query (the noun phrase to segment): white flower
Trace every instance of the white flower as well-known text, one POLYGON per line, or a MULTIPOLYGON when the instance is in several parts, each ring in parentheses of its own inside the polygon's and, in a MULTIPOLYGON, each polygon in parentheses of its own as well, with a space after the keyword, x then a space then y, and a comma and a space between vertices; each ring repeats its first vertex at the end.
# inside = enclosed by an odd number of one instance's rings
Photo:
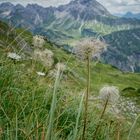
POLYGON ((120 97, 118 88, 114 86, 106 86, 102 88, 99 93, 100 94, 99 97, 102 101, 106 102, 108 99, 108 103, 113 104, 117 103, 119 98, 120 97))
POLYGON ((45 76, 46 74, 42 72, 35 72, 40 76, 45 76))
POLYGON ((17 60, 19 61, 21 58, 22 57, 15 53, 8 53, 7 57, 12 59, 17 60))
POLYGON ((75 52, 77 56, 83 59, 87 59, 87 57, 93 58, 92 57, 100 55, 106 48, 107 45, 103 42, 102 42, 98 39, 88 38, 84 38, 86 39, 83 39, 78 42, 77 43, 75 49, 74 47, 74 52, 75 52))

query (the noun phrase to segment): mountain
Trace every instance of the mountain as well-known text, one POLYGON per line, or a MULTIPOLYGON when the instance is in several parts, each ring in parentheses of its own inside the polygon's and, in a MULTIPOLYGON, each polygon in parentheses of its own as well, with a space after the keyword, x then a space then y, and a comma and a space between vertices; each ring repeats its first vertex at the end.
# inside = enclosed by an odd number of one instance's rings
POLYGON ((114 13, 113 15, 118 17, 122 17, 124 15, 121 13, 114 13))
POLYGON ((110 13, 109 13, 107 9, 95 0, 74 0, 68 4, 57 7, 49 7, 45 8, 40 6, 36 4, 29 4, 25 7, 19 4, 17 5, 13 5, 10 3, 4 3, 0 5, 0 19, 7 22, 17 27, 22 27, 33 32, 33 34, 40 34, 46 36, 50 40, 55 43, 59 45, 70 46, 70 50, 74 46, 76 41, 82 38, 102 36, 109 45, 108 52, 107 54, 104 54, 103 58, 105 63, 111 64, 116 67, 126 71, 139 71, 139 65, 137 62, 139 55, 137 55, 139 52, 134 51, 134 45, 137 51, 139 47, 137 37, 139 34, 137 30, 139 31, 140 25, 140 20, 133 18, 121 18, 114 16, 110 13), (131 34, 131 31, 137 34, 134 36, 128 36, 127 33, 131 34), (128 56, 133 57, 133 62, 128 60, 128 56), (134 54, 127 54, 128 49, 134 54), (133 39, 130 44, 128 48, 128 41, 133 39), (125 54, 125 58, 121 59, 123 58, 125 54), (123 37, 125 38, 123 41, 123 37), (137 43, 135 43, 135 39, 137 43))
POLYGON ((137 14, 130 12, 128 12, 124 15, 122 16, 126 18, 131 18, 140 19, 140 13, 135 13, 137 14))
POLYGON ((14 5, 9 2, 5 2, 7 3, 2 3, 0 6, 1 10, 0 8, 1 11, 8 10, 12 10, 14 7, 14 5))
POLYGON ((129 19, 140 19, 140 13, 136 13, 128 12, 124 14, 120 13, 122 14, 118 13, 112 14, 115 16, 129 19))
POLYGON ((61 14, 62 12, 66 14, 62 16, 70 16, 74 18, 75 20, 80 19, 85 21, 87 20, 91 20, 95 19, 95 16, 102 16, 107 17, 112 15, 101 5, 101 4, 94 0, 75 0, 77 1, 72 1, 68 4, 63 6, 58 7, 57 11, 58 10, 61 14))
MULTIPOLYGON (((111 30, 114 26, 114 30, 118 30, 115 26, 119 27, 119 30, 121 30, 128 27, 129 24, 130 28, 133 26, 138 26, 140 25, 140 21, 135 19, 131 19, 117 18, 113 16, 99 3, 95 0, 74 0, 76 1, 72 1, 68 4, 57 7, 59 8, 51 7, 44 8, 36 4, 29 4, 25 7, 19 4, 15 6, 9 3, 4 3, 0 5, 0 19, 5 20, 6 20, 19 27, 28 27, 31 31, 36 32, 34 33, 39 32, 43 34, 48 36, 51 40, 52 39, 54 38, 52 34, 56 34, 57 36, 55 36, 56 40, 64 40, 68 38, 73 38, 82 36, 81 35, 81 31, 84 29, 90 28, 91 29, 96 30, 96 26, 97 24, 102 26, 102 24, 106 25, 108 29, 106 30, 111 30), (60 32, 60 37, 62 34, 62 38, 59 39, 59 34, 58 36, 56 32, 60 32)), ((103 33, 102 29, 98 29, 101 31, 97 31, 103 33)), ((107 31, 110 32, 112 31, 107 31)))

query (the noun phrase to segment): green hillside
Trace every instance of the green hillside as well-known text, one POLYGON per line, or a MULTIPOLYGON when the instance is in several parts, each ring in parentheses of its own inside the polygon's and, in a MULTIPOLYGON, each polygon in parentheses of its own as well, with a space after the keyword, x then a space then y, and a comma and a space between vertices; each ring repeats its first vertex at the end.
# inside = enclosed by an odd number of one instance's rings
POLYGON ((109 45, 108 50, 108 51, 103 54, 103 59, 106 63, 111 64, 118 67, 120 69, 126 71, 139 72, 140 70, 140 64, 139 60, 140 52, 140 45, 139 47, 140 41, 140 37, 139 39, 140 33, 140 28, 136 29, 126 30, 122 31, 114 32, 111 34, 104 36, 104 38, 109 45))
MULTIPOLYGON (((46 40, 45 45, 41 48, 35 48, 32 44, 33 37, 31 33, 22 29, 14 29, 2 22, 0 22, 0 138, 3 140, 12 140, 14 139, 19 140, 30 139, 45 140, 51 135, 53 140, 74 140, 74 134, 78 139, 82 133, 82 120, 83 108, 79 120, 77 115, 81 108, 79 105, 82 100, 82 94, 86 87, 86 79, 87 75, 86 68, 86 63, 80 60, 73 55, 66 52, 57 46, 46 40), (39 60, 33 58, 33 52, 36 50, 44 51, 45 49, 49 50, 54 54, 53 58, 54 62, 52 66, 46 66, 39 60), (19 54, 23 58, 18 61, 8 58, 7 55, 10 51, 19 54), (66 69, 58 76, 55 70, 58 63, 64 64, 66 69), (45 76, 38 75, 37 72, 41 72, 45 73, 45 76), (76 127, 77 121, 79 122, 77 128, 76 127), (73 132, 77 129, 77 134, 73 132), (53 71, 53 75, 49 74, 53 71), (52 118, 48 117, 52 115, 52 118)), ((91 62, 91 88, 89 110, 90 111, 88 116, 89 120, 89 126, 87 132, 87 140, 91 139, 98 123, 101 110, 97 108, 98 101, 94 101, 93 98, 97 97, 100 89, 105 85, 117 86, 120 91, 120 95, 127 100, 132 101, 139 105, 140 75, 139 73, 125 73, 109 65, 103 64, 99 62, 91 62)), ((109 138, 112 140, 117 136, 113 134, 118 131, 117 118, 107 113, 106 112, 102 127, 98 134, 98 140, 103 140, 109 138), (113 122, 112 125, 109 123, 113 122)), ((133 122, 133 114, 131 117, 131 112, 126 113, 122 112, 124 118, 121 122, 120 131, 121 140, 126 140, 133 122)), ((138 140, 139 138, 139 122, 133 129, 130 138, 132 137, 138 140)))

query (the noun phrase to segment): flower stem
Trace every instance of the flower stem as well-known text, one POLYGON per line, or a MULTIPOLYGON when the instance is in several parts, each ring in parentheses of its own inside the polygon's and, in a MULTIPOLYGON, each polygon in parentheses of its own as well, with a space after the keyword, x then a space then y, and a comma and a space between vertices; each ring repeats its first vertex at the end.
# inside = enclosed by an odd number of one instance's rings
MULTIPOLYGON (((108 104, 109 98, 108 98, 105 103, 103 110, 100 117, 100 120, 102 120, 106 110, 108 104)), ((96 137, 101 125, 100 124, 99 122, 98 124, 95 131, 93 138, 93 140, 96 140, 96 137)))
POLYGON ((118 121, 117 135, 116 140, 120 140, 120 125, 118 121))
POLYGON ((84 124, 83 131, 82 140, 85 140, 85 136, 87 124, 88 108, 88 101, 90 90, 90 57, 88 54, 87 59, 87 89, 85 97, 85 107, 84 120, 84 124))

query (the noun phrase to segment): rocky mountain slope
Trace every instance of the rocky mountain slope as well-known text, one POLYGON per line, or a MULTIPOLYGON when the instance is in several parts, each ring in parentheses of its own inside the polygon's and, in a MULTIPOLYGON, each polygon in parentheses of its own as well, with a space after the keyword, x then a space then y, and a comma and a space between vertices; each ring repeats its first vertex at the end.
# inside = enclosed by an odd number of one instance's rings
POLYGON ((139 56, 139 31, 138 33, 140 26, 140 20, 136 19, 119 18, 111 15, 106 8, 105 8, 99 3, 95 0, 76 0, 72 1, 68 4, 60 6, 57 8, 53 7, 49 7, 45 8, 40 6, 36 4, 29 4, 25 7, 19 4, 17 5, 13 5, 10 3, 4 3, 0 5, 0 19, 4 20, 4 21, 8 22, 17 27, 22 27, 26 28, 31 31, 35 34, 40 34, 46 36, 52 41, 60 45, 67 45, 69 50, 69 46, 73 46, 77 40, 87 37, 93 37, 102 36, 109 45, 108 49, 107 54, 105 54, 103 58, 106 63, 114 65, 122 70, 129 71, 134 71, 139 72, 139 63, 137 63, 139 56), (131 33, 128 37, 127 33, 131 33), (126 39, 120 39, 124 37, 126 39), (127 53, 129 50, 129 54, 127 53), (136 51, 133 50, 138 50, 136 51))
MULTIPOLYGON (((138 26, 140 25, 140 21, 135 19, 131 19, 117 18, 113 16, 99 3, 95 0, 75 0, 66 5, 60 6, 57 8, 52 7, 44 8, 36 4, 29 4, 25 7, 19 4, 15 6, 10 3, 4 3, 0 5, 0 17, 1 19, 10 21, 12 23, 17 26, 27 27, 31 30, 35 32, 39 32, 39 30, 41 34, 43 31, 47 34, 50 31, 55 33, 55 32, 59 31, 61 36, 61 32, 62 33, 67 36, 70 35, 73 37, 75 35, 71 35, 71 31, 80 31, 84 29, 87 24, 93 24, 90 28, 94 29, 95 27, 94 23, 97 24, 104 24, 109 26, 120 26, 120 29, 122 24, 123 25, 127 28, 129 27, 125 25, 138 26)), ((102 32, 101 29, 100 32, 102 32)))

